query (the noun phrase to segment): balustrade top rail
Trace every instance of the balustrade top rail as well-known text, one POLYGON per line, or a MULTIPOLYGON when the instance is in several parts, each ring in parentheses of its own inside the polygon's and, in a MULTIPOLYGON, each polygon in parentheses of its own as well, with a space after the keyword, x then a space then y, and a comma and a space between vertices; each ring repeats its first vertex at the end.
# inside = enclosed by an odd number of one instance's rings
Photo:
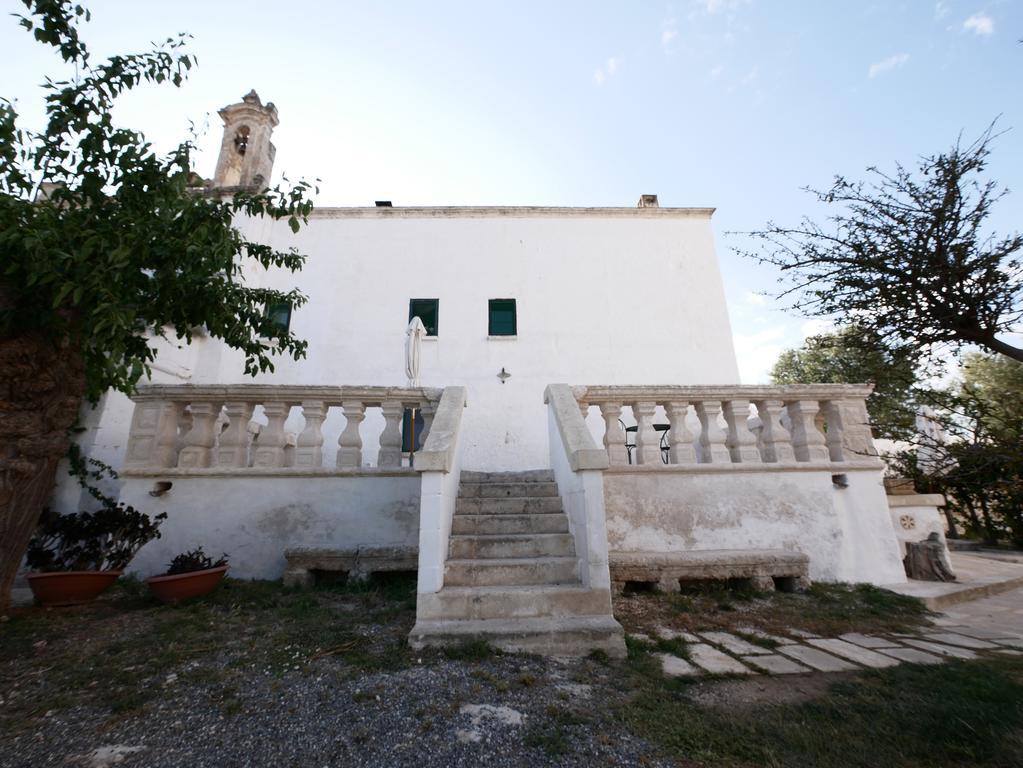
POLYGON ((421 387, 415 388, 378 386, 298 385, 252 384, 223 385, 140 385, 131 399, 137 403, 154 401, 179 402, 221 401, 284 402, 298 405, 305 401, 322 401, 335 406, 347 400, 378 406, 385 401, 396 400, 404 402, 436 403, 441 399, 442 389, 421 387))
POLYGON ((864 399, 874 392, 874 384, 807 384, 773 385, 577 385, 572 387, 573 394, 578 401, 596 405, 603 401, 614 402, 645 400, 662 401, 672 399, 693 401, 715 399, 723 400, 744 399, 751 401, 762 399, 781 399, 785 400, 802 399, 828 400, 839 399, 864 399))

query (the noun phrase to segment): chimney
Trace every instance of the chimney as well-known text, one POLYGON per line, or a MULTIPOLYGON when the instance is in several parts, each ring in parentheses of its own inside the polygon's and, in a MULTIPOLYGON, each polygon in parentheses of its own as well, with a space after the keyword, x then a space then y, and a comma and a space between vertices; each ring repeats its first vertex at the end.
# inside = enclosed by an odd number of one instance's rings
POLYGON ((650 207, 655 208, 659 207, 658 198, 656 194, 642 194, 638 203, 638 208, 646 208, 650 207))

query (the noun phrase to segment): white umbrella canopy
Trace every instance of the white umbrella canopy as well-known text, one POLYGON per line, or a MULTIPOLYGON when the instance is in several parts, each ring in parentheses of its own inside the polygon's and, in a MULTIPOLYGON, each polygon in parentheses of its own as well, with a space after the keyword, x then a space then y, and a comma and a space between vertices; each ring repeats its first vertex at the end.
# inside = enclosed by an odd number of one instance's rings
POLYGON ((406 331, 405 360, 405 370, 409 387, 420 387, 421 342, 426 333, 426 329, 420 318, 416 316, 410 321, 406 331))

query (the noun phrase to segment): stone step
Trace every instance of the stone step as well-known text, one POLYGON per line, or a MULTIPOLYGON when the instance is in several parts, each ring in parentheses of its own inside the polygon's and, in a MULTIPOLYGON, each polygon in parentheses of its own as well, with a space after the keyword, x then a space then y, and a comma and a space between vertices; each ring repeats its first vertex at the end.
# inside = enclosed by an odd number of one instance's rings
POLYGON ((492 498, 457 498, 455 514, 470 514, 474 515, 485 514, 522 514, 559 513, 563 511, 562 500, 559 496, 551 497, 514 497, 492 498))
POLYGON ((596 590, 577 585, 558 585, 554 586, 501 586, 463 587, 445 586, 438 592, 418 595, 417 614, 430 620, 468 620, 529 618, 611 614, 610 590, 596 590))
POLYGON ((567 533, 526 533, 528 534, 470 535, 453 535, 449 541, 449 558, 454 559, 527 558, 534 557, 567 557, 576 555, 573 536, 567 533))
POLYGON ((564 514, 502 514, 500 515, 455 515, 452 520, 451 534, 496 534, 563 533, 569 532, 568 519, 564 514))
POLYGON ((461 483, 459 489, 459 497, 464 498, 534 497, 558 497, 558 485, 553 482, 495 482, 493 483, 461 483))
POLYGON ((508 652, 519 652, 553 656, 582 656, 599 649, 613 658, 624 658, 626 654, 622 627, 608 614, 603 615, 522 619, 508 619, 417 621, 409 636, 410 645, 417 649, 427 646, 453 646, 482 638, 498 649, 508 652))
POLYGON ((449 559, 446 564, 444 586, 492 586, 558 584, 579 584, 578 559, 573 557, 550 557, 486 559, 449 559))
POLYGON ((556 479, 552 470, 530 470, 514 472, 493 472, 461 471, 460 476, 460 483, 519 483, 552 482, 556 479))

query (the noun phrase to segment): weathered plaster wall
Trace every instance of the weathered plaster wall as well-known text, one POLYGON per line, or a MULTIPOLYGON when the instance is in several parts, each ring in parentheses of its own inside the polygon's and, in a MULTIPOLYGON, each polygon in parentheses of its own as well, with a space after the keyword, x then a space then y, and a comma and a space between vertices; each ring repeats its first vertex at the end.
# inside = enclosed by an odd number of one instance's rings
POLYGON ((245 477, 207 476, 171 477, 173 488, 160 498, 149 495, 157 477, 130 477, 125 479, 121 499, 152 516, 166 511, 168 517, 161 529, 162 537, 146 545, 131 563, 130 570, 143 578, 163 572, 172 556, 200 545, 212 557, 226 551, 230 556, 231 575, 241 578, 280 578, 285 566, 284 550, 291 547, 352 548, 360 546, 418 546, 420 481, 418 474, 380 476, 277 476, 245 477))
POLYGON ((825 581, 867 582, 881 584, 905 581, 879 470, 846 471, 850 487, 840 490, 832 485, 831 470, 737 471, 737 465, 729 465, 729 471, 675 471, 670 468, 609 470, 604 473, 605 504, 610 551, 651 552, 721 549, 794 549, 810 556, 810 578, 825 581))

